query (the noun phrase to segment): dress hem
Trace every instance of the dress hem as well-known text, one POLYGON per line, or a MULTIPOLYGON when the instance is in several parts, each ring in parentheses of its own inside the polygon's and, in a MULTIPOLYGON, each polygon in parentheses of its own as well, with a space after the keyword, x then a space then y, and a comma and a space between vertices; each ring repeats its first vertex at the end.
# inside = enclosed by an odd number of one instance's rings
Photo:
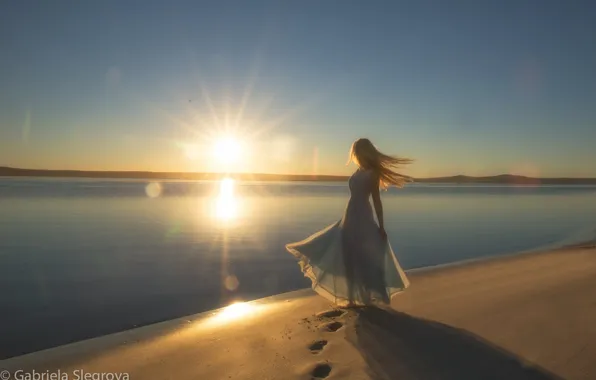
MULTIPOLYGON (((318 294, 339 307, 351 305, 360 306, 370 306, 375 305, 375 302, 370 303, 366 303, 355 301, 350 302, 347 298, 334 296, 334 294, 320 285, 318 279, 313 270, 309 258, 291 246, 299 243, 285 245, 286 250, 296 258, 301 269, 305 277, 311 280, 312 284, 311 288, 318 294)), ((405 283, 403 288, 387 288, 387 292, 389 300, 389 303, 378 300, 377 302, 385 305, 390 305, 392 299, 403 292, 409 287, 409 283, 405 283)))

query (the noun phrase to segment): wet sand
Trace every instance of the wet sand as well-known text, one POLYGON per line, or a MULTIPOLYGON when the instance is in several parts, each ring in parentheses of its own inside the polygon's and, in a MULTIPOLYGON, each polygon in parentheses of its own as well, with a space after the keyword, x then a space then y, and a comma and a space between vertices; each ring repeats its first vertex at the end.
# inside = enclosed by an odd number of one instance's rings
POLYGON ((57 373, 70 379, 81 378, 81 374, 104 374, 104 378, 156 379, 310 379, 314 378, 351 379, 595 379, 596 373, 596 245, 588 244, 562 250, 528 254, 410 272, 411 288, 394 299, 393 310, 369 309, 338 311, 310 290, 299 291, 93 339, 2 361, 0 369, 57 373))

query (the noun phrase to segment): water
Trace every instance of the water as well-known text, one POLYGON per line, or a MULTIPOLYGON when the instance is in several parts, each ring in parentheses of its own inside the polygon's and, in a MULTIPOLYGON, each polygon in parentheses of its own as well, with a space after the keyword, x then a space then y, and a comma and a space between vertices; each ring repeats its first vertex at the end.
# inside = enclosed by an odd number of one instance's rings
MULTIPOLYGON (((346 185, 338 183, 275 183, 191 182, 176 181, 152 183, 146 181, 47 179, 9 179, 0 179, 0 359, 11 356, 216 308, 232 301, 253 299, 309 286, 292 257, 284 249, 285 243, 300 240, 340 218, 348 197, 346 185)), ((387 232, 398 258, 405 269, 444 264, 469 259, 557 246, 594 239, 596 235, 596 186, 561 186, 515 187, 483 185, 413 185, 403 190, 392 190, 383 194, 387 232)))

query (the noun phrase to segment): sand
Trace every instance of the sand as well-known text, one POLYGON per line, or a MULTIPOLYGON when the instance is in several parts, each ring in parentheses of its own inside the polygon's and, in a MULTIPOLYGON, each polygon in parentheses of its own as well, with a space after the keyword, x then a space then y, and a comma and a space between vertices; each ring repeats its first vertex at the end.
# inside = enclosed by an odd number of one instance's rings
POLYGON ((310 290, 297 291, 223 309, 127 331, 18 357, 0 362, 10 373, 22 368, 21 377, 35 369, 38 374, 54 375, 58 379, 98 379, 126 378, 137 379, 420 379, 596 379, 596 246, 586 245, 563 250, 529 254, 410 272, 411 288, 394 299, 392 310, 370 309, 338 311, 310 290))

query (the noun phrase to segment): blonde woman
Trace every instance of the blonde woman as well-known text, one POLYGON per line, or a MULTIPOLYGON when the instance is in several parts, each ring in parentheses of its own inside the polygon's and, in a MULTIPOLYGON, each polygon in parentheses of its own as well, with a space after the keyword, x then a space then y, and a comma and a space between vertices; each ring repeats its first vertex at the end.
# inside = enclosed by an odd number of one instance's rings
POLYGON ((360 138, 352 144, 348 163, 354 162, 358 168, 349 179, 350 198, 342 219, 300 242, 286 245, 287 250, 300 260, 300 265, 305 276, 311 279, 313 289, 322 296, 341 307, 365 306, 377 303, 390 304, 391 297, 407 288, 409 283, 390 246, 384 226, 383 209, 379 189, 386 189, 390 186, 402 187, 405 183, 411 181, 410 177, 400 174, 396 170, 400 165, 409 164, 411 160, 382 154, 368 139, 360 138), (369 200, 371 196, 378 222, 374 219, 372 207, 369 200))

